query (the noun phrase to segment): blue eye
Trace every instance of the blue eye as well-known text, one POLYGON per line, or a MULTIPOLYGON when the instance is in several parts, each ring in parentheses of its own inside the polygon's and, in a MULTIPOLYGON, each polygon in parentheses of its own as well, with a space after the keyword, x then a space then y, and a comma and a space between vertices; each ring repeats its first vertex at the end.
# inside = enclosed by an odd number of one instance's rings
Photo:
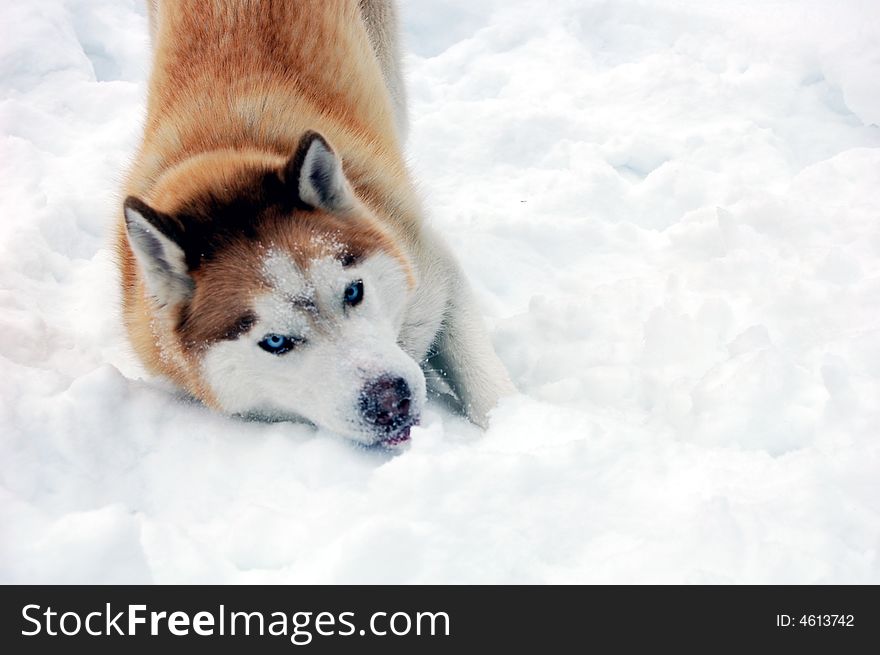
POLYGON ((344 301, 346 305, 355 306, 362 302, 364 295, 364 286, 362 280, 358 280, 349 284, 344 291, 344 301))
POLYGON ((258 344, 261 348, 267 352, 277 355, 282 355, 292 350, 297 345, 303 342, 303 340, 276 334, 267 334, 258 344))

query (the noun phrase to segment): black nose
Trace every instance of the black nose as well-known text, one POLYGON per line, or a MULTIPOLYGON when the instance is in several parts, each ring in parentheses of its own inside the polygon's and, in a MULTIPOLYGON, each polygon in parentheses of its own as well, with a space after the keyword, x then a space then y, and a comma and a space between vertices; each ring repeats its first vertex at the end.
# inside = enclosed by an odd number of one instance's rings
POLYGON ((410 420, 411 391, 406 381, 402 378, 383 376, 366 384, 362 390, 360 398, 360 409, 365 421, 383 430, 391 431, 406 424, 410 420))

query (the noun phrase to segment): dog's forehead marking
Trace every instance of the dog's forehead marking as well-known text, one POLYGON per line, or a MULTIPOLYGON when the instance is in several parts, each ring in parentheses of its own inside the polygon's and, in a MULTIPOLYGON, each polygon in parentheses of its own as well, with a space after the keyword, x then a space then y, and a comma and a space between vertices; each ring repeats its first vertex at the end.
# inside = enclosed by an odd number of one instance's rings
POLYGON ((270 249, 264 258, 262 268, 263 274, 272 289, 277 293, 292 297, 307 295, 309 284, 303 272, 291 257, 283 252, 275 249, 270 249))
POLYGON ((277 294, 272 292, 268 292, 254 299, 254 307, 259 322, 263 329, 287 335, 295 335, 301 337, 308 336, 312 328, 312 322, 309 318, 310 312, 306 313, 295 307, 277 294))
POLYGON ((305 309, 310 312, 314 311, 314 288, 291 256, 281 250, 270 249, 263 258, 262 269, 263 276, 269 286, 268 292, 258 297, 255 302, 254 306, 261 321, 289 333, 302 333, 307 327, 308 322, 297 309, 305 309))
POLYGON ((344 267, 339 259, 332 255, 318 257, 311 261, 307 270, 301 269, 291 254, 278 249, 270 249, 263 258, 262 273, 269 287, 268 291, 257 298, 254 306, 260 319, 280 329, 292 330, 300 333, 309 329, 309 319, 317 320, 328 311, 327 297, 341 289, 347 279, 344 267))

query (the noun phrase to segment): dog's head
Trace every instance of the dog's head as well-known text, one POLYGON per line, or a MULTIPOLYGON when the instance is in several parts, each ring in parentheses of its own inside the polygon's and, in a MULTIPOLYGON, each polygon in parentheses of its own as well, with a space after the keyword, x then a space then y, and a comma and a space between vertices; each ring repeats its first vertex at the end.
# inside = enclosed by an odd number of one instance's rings
POLYGON ((268 165, 264 157, 218 153, 196 157, 165 174, 156 185, 149 204, 135 197, 126 198, 124 210, 128 239, 146 288, 165 324, 154 327, 175 352, 171 353, 206 392, 200 395, 229 413, 284 418, 299 417, 364 443, 392 445, 408 440, 410 427, 417 422, 425 399, 425 380, 418 363, 399 346, 398 337, 414 280, 406 257, 354 193, 331 146, 317 133, 306 133, 292 158, 268 165))

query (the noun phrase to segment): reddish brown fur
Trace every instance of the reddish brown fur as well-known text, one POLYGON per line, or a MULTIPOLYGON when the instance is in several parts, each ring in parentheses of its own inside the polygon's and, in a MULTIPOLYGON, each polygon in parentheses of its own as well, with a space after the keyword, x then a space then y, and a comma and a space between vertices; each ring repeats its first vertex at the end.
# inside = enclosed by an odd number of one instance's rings
MULTIPOLYGON (((159 211, 174 214, 209 196, 220 198, 248 190, 258 176, 280 169, 296 149, 301 136, 309 129, 321 132, 341 157, 347 177, 365 208, 360 216, 343 219, 316 212, 292 222, 280 216, 266 220, 257 239, 288 249, 302 266, 324 246, 310 237, 318 233, 331 234, 354 250, 383 249, 404 261, 395 242, 414 243, 418 210, 395 134, 391 106, 379 67, 360 19, 357 0, 227 0, 223 2, 168 1, 160 3, 144 138, 125 187, 125 195, 137 196, 159 211)), ((185 307, 161 309, 147 293, 120 217, 117 236, 125 324, 135 350, 149 369, 167 376, 209 404, 215 404, 197 369, 198 346, 247 328, 248 295, 264 285, 256 261, 258 250, 253 241, 235 241, 191 272, 197 289, 185 307)))

